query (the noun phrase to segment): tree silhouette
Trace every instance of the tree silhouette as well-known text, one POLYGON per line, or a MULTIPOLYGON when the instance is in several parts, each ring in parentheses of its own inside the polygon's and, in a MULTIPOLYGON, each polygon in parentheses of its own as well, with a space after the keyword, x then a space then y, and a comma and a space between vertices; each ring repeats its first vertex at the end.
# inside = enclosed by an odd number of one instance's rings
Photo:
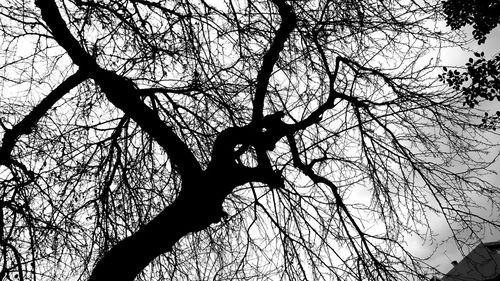
POLYGON ((485 201, 497 209, 500 190, 479 177, 490 162, 477 160, 491 145, 468 124, 475 111, 462 107, 462 95, 446 90, 435 78, 435 68, 426 55, 427 51, 453 39, 431 27, 439 15, 439 4, 392 1, 261 1, 69 0, 7 0, 0 3, 2 94, 0 102, 2 135, 0 154, 1 173, 0 229, 2 260, 0 279, 41 280, 364 280, 425 279, 429 269, 423 258, 409 251, 406 241, 412 237, 434 242, 433 217, 443 217, 461 246, 486 228, 499 228, 499 222, 478 215, 485 201))

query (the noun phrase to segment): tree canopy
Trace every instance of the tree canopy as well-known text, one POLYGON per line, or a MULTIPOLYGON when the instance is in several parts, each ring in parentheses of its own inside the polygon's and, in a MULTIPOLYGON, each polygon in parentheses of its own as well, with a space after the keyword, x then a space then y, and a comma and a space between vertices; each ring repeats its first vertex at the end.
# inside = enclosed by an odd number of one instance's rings
POLYGON ((500 190, 482 178, 492 160, 486 153, 493 147, 470 121, 477 112, 462 105, 463 95, 446 87, 435 77, 440 68, 432 51, 455 41, 452 35, 437 29, 442 4, 424 1, 326 0, 304 1, 266 0, 249 1, 87 0, 5 0, 0 3, 0 119, 2 143, 0 149, 0 279, 19 280, 425 280, 432 271, 425 258, 412 252, 407 241, 418 239, 428 244, 439 243, 432 225, 437 219, 449 226, 454 240, 461 246, 476 242, 482 231, 500 229, 499 218, 489 219, 480 208, 498 209, 500 190))
POLYGON ((473 29, 472 33, 473 37, 481 44, 485 42, 488 34, 500 23, 500 1, 496 0, 473 0, 469 1, 465 0, 447 0, 443 2, 443 9, 446 16, 446 23, 453 29, 455 30, 471 24, 473 29))
MULTIPOLYGON (((493 58, 489 59, 485 58, 484 52, 474 52, 474 56, 465 64, 465 71, 444 69, 445 72, 439 78, 455 90, 463 92, 465 98, 464 104, 473 107, 483 101, 500 101, 500 53, 496 54, 493 58)), ((485 42, 489 33, 500 23, 500 1, 496 0, 474 1, 450 0, 443 2, 444 11, 447 24, 454 30, 462 28, 468 25, 472 25, 472 35, 477 41, 479 45, 485 42)), ((487 111, 482 119, 482 127, 496 130, 496 125, 500 119, 500 109, 495 114, 489 115, 487 111)))

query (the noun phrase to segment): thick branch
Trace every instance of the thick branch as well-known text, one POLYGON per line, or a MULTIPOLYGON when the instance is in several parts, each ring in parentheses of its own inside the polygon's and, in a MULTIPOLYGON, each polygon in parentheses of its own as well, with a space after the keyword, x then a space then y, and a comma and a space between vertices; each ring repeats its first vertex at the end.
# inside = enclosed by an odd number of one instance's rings
POLYGON ((278 8, 282 20, 279 28, 276 33, 275 37, 268 51, 265 53, 261 67, 257 77, 257 82, 254 100, 253 101, 253 111, 252 122, 259 122, 263 116, 263 110, 265 97, 271 74, 274 66, 277 61, 286 41, 289 37, 291 33, 296 26, 296 16, 290 5, 286 4, 284 0, 273 0, 273 2, 278 8))
POLYGON ((283 112, 278 112, 264 117, 259 123, 255 123, 242 127, 234 127, 228 128, 221 132, 215 141, 212 152, 212 160, 207 171, 211 171, 213 166, 217 169, 230 170, 234 170, 238 178, 231 181, 231 185, 235 186, 254 181, 265 183, 271 187, 282 187, 284 184, 281 176, 279 172, 273 170, 267 155, 267 151, 273 150, 277 142, 289 132, 290 126, 284 123, 281 119, 283 116, 283 112), (239 144, 244 152, 251 146, 256 150, 258 166, 254 168, 248 168, 238 164, 236 160, 242 152, 234 151, 239 144))
POLYGON ((273 150, 278 141, 289 133, 292 127, 281 120, 284 116, 283 112, 277 112, 273 114, 265 116, 261 121, 241 127, 230 127, 221 132, 215 141, 212 153, 212 164, 227 163, 234 160, 236 154, 234 150, 237 145, 252 146, 257 150, 268 151, 273 150))
MULTIPOLYGON (((210 197, 204 197, 208 194, 190 194, 188 195, 181 195, 175 202, 168 206, 150 222, 135 233, 116 244, 102 257, 96 265, 89 280, 90 281, 118 280, 121 281, 133 281, 138 274, 154 259, 160 255, 171 250, 177 241, 189 233, 207 228, 212 223, 219 221, 223 214, 220 205, 213 204, 210 197)), ((202 184, 208 190, 211 185, 208 181, 202 184)))
POLYGON ((31 133, 32 129, 54 104, 62 98, 65 94, 88 78, 87 74, 80 70, 79 70, 64 81, 50 93, 36 106, 32 109, 33 110, 11 129, 7 130, 4 135, 0 149, 0 164, 7 164, 11 162, 10 156, 17 140, 22 135, 31 133))
POLYGON ((156 112, 143 103, 138 94, 134 83, 133 82, 110 71, 102 70, 98 70, 93 78, 101 88, 110 102, 129 116, 146 132, 165 150, 176 169, 185 181, 200 175, 202 170, 197 160, 188 147, 163 120, 161 120, 156 112))
POLYGON ((196 159, 186 144, 174 133, 172 129, 163 122, 156 113, 143 103, 138 96, 136 87, 133 82, 110 71, 104 70, 98 66, 94 59, 80 46, 78 42, 68 29, 60 14, 57 6, 53 0, 37 0, 36 5, 40 8, 43 19, 51 30, 55 40, 67 51, 74 63, 88 70, 90 75, 102 89, 111 103, 128 115, 161 146, 166 151, 175 167, 184 179, 188 179, 200 174, 201 168, 196 159))
POLYGON ((54 0, 36 0, 34 4, 40 8, 43 19, 52 32, 52 34, 59 45, 64 48, 75 64, 76 64, 84 68, 92 68, 97 67, 95 60, 87 53, 82 49, 78 41, 73 37, 61 15, 57 6, 54 0))
POLYGON ((155 258, 164 253, 169 252, 180 239, 190 233, 205 229, 213 223, 219 222, 222 217, 226 215, 222 209, 222 203, 228 194, 237 186, 249 181, 267 181, 269 177, 257 168, 250 168, 239 166, 213 166, 189 183, 199 187, 188 187, 184 182, 181 193, 173 203, 167 207, 149 223, 130 236, 119 242, 99 260, 93 271, 89 281, 114 280, 131 281, 155 258))

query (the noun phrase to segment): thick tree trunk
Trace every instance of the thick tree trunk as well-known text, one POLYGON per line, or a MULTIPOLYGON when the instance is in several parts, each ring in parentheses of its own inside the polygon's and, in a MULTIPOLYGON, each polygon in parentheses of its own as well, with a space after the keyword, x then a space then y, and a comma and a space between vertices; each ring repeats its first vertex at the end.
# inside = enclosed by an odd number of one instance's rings
MULTIPOLYGON (((116 280, 125 281, 131 281, 155 258, 171 250, 175 243, 191 232, 199 231, 207 228, 213 223, 220 221, 223 214, 221 205, 224 198, 221 198, 222 194, 210 194, 202 191, 195 193, 182 192, 179 196, 172 204, 168 206, 151 221, 132 235, 121 241, 117 244, 99 260, 95 267, 89 280, 92 281, 116 280)), ((182 190, 197 190, 204 189, 209 190, 213 185, 209 183, 205 183, 201 189, 199 185, 196 189, 187 188, 182 190)))
POLYGON ((90 281, 118 280, 131 281, 156 257, 171 250, 175 243, 188 233, 206 229, 211 223, 218 222, 224 214, 222 204, 227 195, 237 186, 248 182, 259 181, 274 187, 284 186, 280 175, 272 169, 265 151, 274 149, 276 142, 288 132, 287 127, 281 120, 282 114, 263 117, 263 106, 264 98, 273 68, 285 43, 296 24, 296 19, 291 7, 282 0, 273 1, 283 19, 269 50, 264 57, 258 79, 252 122, 247 126, 227 129, 220 133, 215 141, 211 162, 207 170, 203 171, 196 158, 186 143, 176 135, 173 129, 159 117, 157 113, 141 101, 137 87, 133 82, 111 71, 101 68, 94 59, 80 45, 79 41, 72 35, 60 13, 55 0, 35 0, 36 5, 40 8, 42 17, 58 44, 65 49, 75 64, 99 86, 111 103, 130 117, 166 151, 172 165, 182 178, 183 186, 177 199, 150 222, 135 233, 117 244, 98 261, 90 277, 90 281), (258 166, 253 168, 237 165, 234 150, 237 144, 252 146, 257 150, 258 166))

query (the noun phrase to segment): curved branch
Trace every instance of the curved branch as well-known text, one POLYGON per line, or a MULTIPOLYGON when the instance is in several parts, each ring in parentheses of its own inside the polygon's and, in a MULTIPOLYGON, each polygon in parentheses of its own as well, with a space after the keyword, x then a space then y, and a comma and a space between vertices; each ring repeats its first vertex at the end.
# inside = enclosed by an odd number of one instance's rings
MULTIPOLYGON (((297 168, 305 175, 309 177, 315 184, 321 183, 329 187, 334 197, 340 215, 342 210, 344 212, 347 218, 358 234, 362 244, 370 257, 376 264, 383 267, 383 264, 379 262, 376 256, 371 250, 369 246, 370 243, 366 237, 372 237, 365 233, 360 227, 353 216, 339 193, 338 186, 326 178, 314 172, 310 165, 308 165, 301 160, 298 151, 296 142, 293 135, 287 134, 287 139, 289 143, 293 164, 297 168)), ((346 232, 349 232, 348 228, 343 219, 340 219, 346 232)), ((382 275, 378 266, 374 268, 382 277, 382 275)), ((352 244, 355 243, 351 235, 348 236, 352 244)), ((354 248, 359 257, 361 254, 358 249, 354 248)), ((367 262, 363 260, 363 264, 367 262)))
MULTIPOLYGON (((314 45, 315 44, 329 81, 328 90, 328 96, 326 101, 320 105, 304 119, 290 126, 290 131, 296 132, 297 131, 302 130, 312 125, 321 121, 323 115, 326 111, 335 108, 335 99, 341 99, 360 107, 365 107, 366 105, 356 97, 347 95, 336 90, 335 89, 335 82, 337 79, 340 67, 340 63, 348 64, 351 68, 352 67, 349 63, 352 61, 338 55, 335 60, 335 66, 332 72, 329 66, 329 62, 323 48, 318 40, 318 33, 314 31, 313 36, 314 45)), ((366 67, 362 70, 368 70, 366 67)), ((357 66, 362 67, 358 63, 357 66)))
POLYGON ((263 113, 264 101, 271 74, 274 66, 277 61, 286 41, 289 37, 291 33, 296 26, 296 16, 290 5, 286 4, 284 0, 273 0, 272 2, 277 6, 282 20, 279 28, 269 49, 264 55, 262 64, 257 77, 257 82, 255 96, 253 102, 252 122, 259 122, 263 117, 263 113))
POLYGON ((153 110, 143 103, 139 97, 137 86, 132 81, 113 72, 101 68, 91 56, 83 49, 67 27, 54 0, 37 0, 36 5, 40 8, 43 19, 51 30, 55 40, 65 49, 75 64, 86 69, 90 75, 101 88, 110 102, 129 116, 161 146, 166 151, 175 167, 184 180, 188 180, 193 177, 201 174, 201 167, 187 145, 173 132, 172 128, 165 124, 153 110))

